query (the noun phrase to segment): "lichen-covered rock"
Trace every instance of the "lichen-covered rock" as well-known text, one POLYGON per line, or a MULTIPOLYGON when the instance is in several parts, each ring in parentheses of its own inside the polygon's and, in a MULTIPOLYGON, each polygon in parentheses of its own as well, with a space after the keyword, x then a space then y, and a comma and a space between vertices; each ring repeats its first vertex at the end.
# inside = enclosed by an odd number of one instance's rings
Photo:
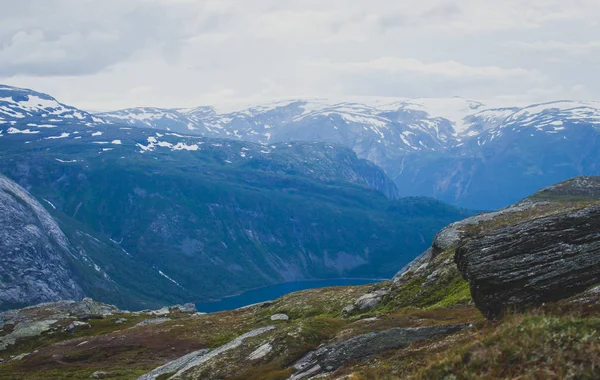
POLYGON ((296 371, 289 379, 298 380, 308 378, 324 372, 331 372, 349 362, 363 359, 391 349, 403 348, 415 341, 448 335, 469 327, 469 325, 451 325, 447 326, 438 326, 414 328, 395 328, 379 332, 375 332, 356 336, 344 341, 328 345, 308 354, 293 365, 296 371))
POLYGON ((10 310, 0 313, 0 320, 4 320, 4 324, 10 324, 15 325, 22 322, 29 323, 51 319, 55 320, 69 318, 74 318, 82 321, 96 318, 100 318, 117 313, 125 313, 114 306, 95 301, 89 298, 86 298, 81 301, 63 301, 44 303, 20 309, 10 310))
POLYGON ((364 295, 357 299, 355 303, 356 308, 362 311, 369 310, 374 308, 380 305, 383 299, 383 297, 387 295, 390 291, 382 289, 364 295))
POLYGON ((261 359, 265 357, 273 350, 273 346, 269 343, 266 343, 259 347, 248 356, 248 360, 252 361, 261 359))
POLYGON ((356 308, 353 303, 352 305, 348 305, 343 308, 342 311, 343 314, 348 314, 353 312, 356 308))
POLYGON ((164 323, 171 320, 170 318, 151 318, 138 323, 133 327, 140 327, 150 325, 155 325, 164 323))
POLYGON ((270 320, 273 321, 285 321, 289 320, 289 316, 285 314, 279 313, 280 314, 275 314, 270 317, 270 320))
POLYGON ((191 303, 187 303, 183 305, 176 305, 169 307, 170 312, 171 311, 180 311, 178 312, 193 314, 197 312, 197 310, 195 304, 191 303))
POLYGON ((91 328, 91 325, 88 323, 78 321, 74 321, 65 329, 69 332, 75 332, 82 329, 87 329, 91 328))
POLYGON ((182 369, 192 362, 206 355, 210 350, 208 349, 202 349, 190 353, 168 363, 162 366, 156 368, 150 372, 139 377, 138 380, 153 380, 163 375, 176 372, 182 369))
POLYGON ((91 374, 90 377, 90 378, 95 379, 105 379, 110 378, 115 376, 116 374, 109 372, 101 371, 97 371, 91 374))
POLYGON ((458 267, 464 277, 470 284, 472 296, 476 305, 487 318, 498 318, 507 308, 520 309, 569 297, 585 290, 590 286, 600 282, 600 205, 594 205, 583 209, 560 213, 527 221, 493 231, 473 238, 457 249, 455 259, 458 267))
POLYGON ((10 345, 14 345, 19 339, 35 337, 40 335, 52 329, 52 326, 59 321, 55 320, 44 320, 40 321, 32 322, 30 323, 26 322, 22 322, 16 325, 12 332, 4 336, 0 337, 0 351, 7 349, 10 345))

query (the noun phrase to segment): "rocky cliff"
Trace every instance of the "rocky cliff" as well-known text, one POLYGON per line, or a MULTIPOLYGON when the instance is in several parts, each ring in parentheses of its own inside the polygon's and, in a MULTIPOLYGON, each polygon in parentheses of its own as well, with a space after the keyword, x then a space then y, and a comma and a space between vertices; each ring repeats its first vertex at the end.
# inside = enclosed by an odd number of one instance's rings
POLYGON ((76 281, 76 277, 67 257, 72 254, 70 244, 63 232, 41 204, 23 189, 0 174, 0 309, 11 307, 18 307, 47 301, 63 299, 79 299, 83 297, 83 291, 76 281))

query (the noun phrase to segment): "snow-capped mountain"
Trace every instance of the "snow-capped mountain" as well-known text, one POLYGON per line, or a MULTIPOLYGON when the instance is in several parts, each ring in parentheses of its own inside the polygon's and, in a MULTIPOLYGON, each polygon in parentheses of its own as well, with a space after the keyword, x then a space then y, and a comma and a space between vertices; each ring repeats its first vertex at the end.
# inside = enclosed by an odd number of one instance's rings
POLYGON ((458 98, 444 99, 401 99, 379 98, 357 98, 352 100, 340 101, 328 99, 292 99, 257 105, 245 104, 228 104, 216 106, 204 106, 192 109, 135 108, 99 114, 97 116, 115 123, 126 123, 132 126, 145 127, 210 136, 246 140, 265 144, 293 140, 322 140, 344 144, 350 140, 371 141, 375 144, 388 145, 402 151, 435 150, 450 143, 469 126, 463 119, 483 108, 483 104, 458 98))
MULTIPOLYGON (((31 193, 55 219, 71 244, 78 282, 86 295, 138 308, 150 305, 217 298, 247 289, 292 280, 346 276, 365 277, 387 277, 425 248, 426 243, 441 226, 464 217, 464 211, 430 199, 397 199, 397 187, 380 168, 344 147, 324 142, 289 142, 262 144, 111 124, 66 123, 52 127, 28 126, 27 117, 8 127, 25 133, 3 133, 0 137, 0 172, 31 193)), ((11 245, 3 255, 12 258, 21 245, 11 245)), ((22 246, 32 243, 22 238, 22 246)), ((0 300, 0 309, 8 307, 0 300)), ((27 282, 16 279, 18 285, 27 282)))
POLYGON ((178 110, 161 110, 164 115, 176 114, 179 124, 160 124, 165 117, 148 117, 145 121, 155 128, 176 130, 194 134, 268 144, 301 140, 335 143, 353 149, 360 157, 368 159, 381 166, 396 183, 402 195, 427 195, 467 207, 485 209, 501 207, 512 203, 538 188, 576 175, 600 173, 594 161, 595 154, 600 148, 596 143, 600 131, 600 103, 567 101, 545 103, 522 107, 494 107, 461 98, 431 99, 354 98, 343 100, 319 99, 285 100, 258 105, 246 104, 230 104, 178 110), (505 179, 494 178, 494 173, 506 173, 505 179))
POLYGON ((5 127, 8 133, 28 133, 33 130, 41 128, 53 128, 59 125, 72 124, 80 124, 91 126, 104 123, 102 119, 82 110, 63 104, 59 102, 51 96, 30 90, 0 85, 0 128, 5 127), (13 128, 18 124, 20 128, 13 128))
POLYGON ((106 113, 99 113, 94 115, 113 124, 125 124, 133 127, 159 129, 178 132, 189 133, 195 129, 194 124, 189 120, 187 116, 174 109, 165 109, 150 107, 141 107, 137 108, 127 109, 106 113))
POLYGON ((0 134, 34 134, 45 127, 59 124, 91 127, 104 124, 117 128, 149 128, 180 134, 253 142, 267 146, 295 141, 326 142, 350 148, 361 158, 365 158, 380 166, 395 181, 402 195, 427 195, 467 207, 483 209, 501 207, 527 196, 529 191, 581 174, 593 175, 598 173, 593 157, 599 147, 595 145, 600 128, 600 103, 567 101, 553 102, 522 107, 496 107, 461 98, 441 98, 413 99, 397 98, 289 99, 257 104, 234 103, 185 109, 135 108, 92 115, 59 103, 49 96, 22 89, 2 87, 0 101, 0 134), (493 165, 513 165, 504 181, 488 179, 488 171, 505 171, 493 165), (520 165, 531 152, 537 152, 525 169, 520 165), (512 190, 504 192, 495 191, 499 184, 512 190), (510 155, 510 163, 502 161, 510 155))

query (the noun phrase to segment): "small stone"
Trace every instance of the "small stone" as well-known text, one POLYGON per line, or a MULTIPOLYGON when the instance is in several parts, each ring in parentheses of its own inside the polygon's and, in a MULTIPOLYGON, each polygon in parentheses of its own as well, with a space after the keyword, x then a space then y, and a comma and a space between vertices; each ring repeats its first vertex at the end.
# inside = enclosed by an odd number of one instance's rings
POLYGON ((124 318, 120 318, 116 320, 115 319, 115 324, 122 324, 128 321, 128 319, 124 318))
POLYGON ((154 318, 152 319, 148 319, 138 323, 133 327, 139 327, 149 325, 163 324, 162 323, 172 320, 169 318, 154 318))
POLYGON ((21 360, 27 356, 31 354, 29 353, 25 353, 12 357, 10 361, 16 361, 21 360))
POLYGON ((149 311, 148 314, 154 315, 157 316, 162 316, 167 315, 171 312, 170 311, 169 307, 163 307, 163 308, 156 310, 149 311))
POLYGON ((379 290, 374 292, 366 294, 359 298, 355 301, 355 305, 358 309, 363 311, 372 309, 380 305, 384 296, 388 294, 388 291, 384 290, 379 290))
POLYGON ((355 310, 355 306, 351 304, 346 306, 342 309, 342 313, 347 314, 348 314, 354 311, 355 310))
POLYGON ((72 322, 66 329, 69 332, 74 332, 78 330, 80 330, 84 328, 91 328, 93 327, 89 324, 84 322, 77 321, 72 322))
POLYGON ((285 314, 275 314, 270 317, 270 318, 272 321, 276 321, 280 320, 285 321, 289 320, 289 316, 285 314))
POLYGON ((97 379, 104 379, 109 378, 114 376, 114 374, 109 372, 99 371, 97 371, 93 373, 90 376, 90 378, 97 379))

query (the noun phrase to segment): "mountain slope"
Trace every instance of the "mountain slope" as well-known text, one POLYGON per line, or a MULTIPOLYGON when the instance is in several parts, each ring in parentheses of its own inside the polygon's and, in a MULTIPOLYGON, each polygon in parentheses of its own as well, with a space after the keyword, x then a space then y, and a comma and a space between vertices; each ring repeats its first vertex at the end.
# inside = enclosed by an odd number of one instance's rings
POLYGON ((53 128, 57 125, 74 124, 80 125, 81 124, 90 125, 98 123, 103 123, 103 120, 94 116, 89 113, 61 103, 49 95, 26 89, 0 85, 0 129, 6 128, 5 133, 29 133, 30 128, 24 128, 18 129, 12 128, 18 124, 22 127, 49 128, 53 128))
POLYGON ((0 278, 0 310, 25 306, 37 303, 65 299, 80 299, 85 295, 115 303, 125 307, 139 308, 156 306, 168 299, 173 303, 191 296, 180 291, 173 291, 173 285, 140 263, 131 259, 128 254, 100 234, 90 235, 91 231, 68 217, 57 212, 51 202, 43 200, 48 206, 50 213, 25 190, 4 176, 0 175, 0 251, 1 255, 0 278), (161 288, 162 299, 156 297, 154 292, 161 288), (130 277, 120 275, 128 272, 130 277))
POLYGON ((0 174, 0 259, 1 263, 0 268, 0 309, 14 308, 51 300, 79 298, 83 297, 83 292, 76 282, 66 256, 70 254, 68 240, 44 208, 21 188, 0 174))
POLYGON ((416 198, 393 200, 397 193, 395 186, 377 166, 359 158, 348 149, 325 143, 287 143, 267 145, 158 132, 146 129, 102 125, 98 126, 66 126, 53 129, 35 128, 36 134, 11 134, 0 137, 0 170, 56 209, 60 221, 65 217, 89 229, 92 236, 102 235, 118 243, 120 258, 94 258, 100 268, 129 288, 125 293, 150 302, 149 298, 167 303, 218 298, 250 288, 293 280, 347 276, 366 277, 388 277, 420 251, 439 227, 468 213, 430 199, 416 198), (170 284, 164 291, 148 277, 137 280, 115 264, 120 259, 133 261, 170 284))

